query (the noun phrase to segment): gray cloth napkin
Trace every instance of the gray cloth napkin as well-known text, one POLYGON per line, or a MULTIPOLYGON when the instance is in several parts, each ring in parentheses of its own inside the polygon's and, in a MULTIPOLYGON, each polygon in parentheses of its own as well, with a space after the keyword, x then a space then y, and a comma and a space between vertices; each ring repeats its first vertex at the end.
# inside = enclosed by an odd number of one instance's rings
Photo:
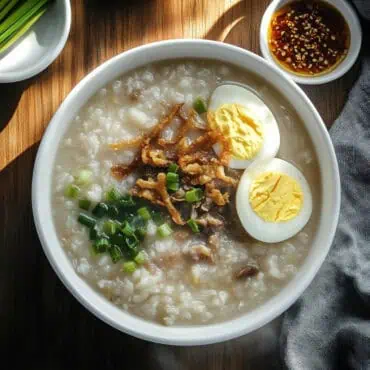
MULTIPOLYGON (((334 144, 339 164, 342 187, 341 213, 337 233, 327 259, 313 282, 301 298, 286 314, 283 321, 281 339, 281 348, 283 360, 289 369, 305 370, 314 369, 370 369, 370 57, 363 57, 360 76, 351 93, 343 111, 330 131, 331 137, 334 144)), ((354 1, 365 23, 370 21, 370 0, 354 1)), ((369 30, 368 25, 364 30, 365 43, 369 30)), ((370 46, 363 44, 365 48, 370 46)))

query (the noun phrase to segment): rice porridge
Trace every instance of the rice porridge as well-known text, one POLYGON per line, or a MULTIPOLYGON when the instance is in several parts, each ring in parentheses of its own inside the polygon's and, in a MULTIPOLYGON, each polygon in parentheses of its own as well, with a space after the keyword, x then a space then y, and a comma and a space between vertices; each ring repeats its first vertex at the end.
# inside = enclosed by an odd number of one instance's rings
MULTIPOLYGON (((317 228, 320 199, 320 174, 312 143, 302 123, 289 103, 266 82, 242 69, 210 60, 178 60, 150 65, 133 71, 112 82, 93 96, 74 119, 60 142, 55 162, 53 190, 53 216, 59 239, 79 275, 114 304, 131 313, 165 325, 204 324, 228 320, 259 306, 278 293, 294 276, 307 255, 317 228), (236 205, 238 184, 243 185, 244 162, 253 161, 253 153, 242 162, 234 153, 236 168, 224 166, 234 149, 233 142, 226 137, 232 126, 228 122, 239 123, 234 132, 240 132, 244 112, 224 94, 221 119, 217 121, 217 110, 212 116, 208 111, 213 104, 210 98, 216 88, 226 82, 235 82, 249 87, 271 110, 280 134, 277 157, 288 162, 301 171, 310 186, 310 196, 302 185, 294 194, 296 216, 286 210, 286 218, 279 220, 281 209, 274 215, 279 228, 289 224, 295 233, 284 241, 268 242, 253 238, 245 230, 249 219, 252 228, 259 223, 246 214, 244 219, 236 205), (305 213, 298 209, 312 196, 312 211, 304 227, 296 227, 290 220, 305 213), (221 154, 215 149, 220 142, 223 149, 221 154), (221 125, 210 131, 211 122, 221 125)), ((269 228, 269 204, 257 201, 255 209, 251 191, 243 196, 254 217, 260 217, 262 228, 267 236, 269 228)), ((263 135, 257 129, 244 133, 254 140, 256 152, 261 150, 257 140, 267 139, 268 130, 263 135)), ((271 192, 283 183, 284 177, 280 175, 271 192)), ((270 168, 267 177, 273 181, 276 171, 270 168)))

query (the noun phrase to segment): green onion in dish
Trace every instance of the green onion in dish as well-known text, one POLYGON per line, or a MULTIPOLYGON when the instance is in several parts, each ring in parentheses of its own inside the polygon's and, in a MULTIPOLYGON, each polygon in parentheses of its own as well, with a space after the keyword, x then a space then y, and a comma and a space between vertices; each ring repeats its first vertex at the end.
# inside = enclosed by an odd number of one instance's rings
POLYGON ((111 257, 113 263, 117 263, 119 260, 123 258, 123 254, 120 248, 116 245, 112 245, 108 250, 111 257))
POLYGON ((124 262, 122 267, 122 271, 128 273, 133 273, 136 269, 136 263, 133 261, 127 261, 129 262, 124 262))
POLYGON ((171 163, 168 168, 168 172, 173 173, 177 173, 178 169, 179 169, 179 166, 177 164, 173 163, 171 163))
POLYGON ((190 203, 192 203, 200 201, 203 197, 203 193, 202 189, 198 188, 193 188, 193 189, 186 192, 185 195, 185 200, 190 203))
POLYGON ((193 104, 193 107, 195 111, 199 114, 202 114, 206 112, 207 111, 207 107, 205 102, 202 97, 197 97, 199 98, 196 98, 193 104))
POLYGON ((140 217, 146 221, 150 220, 151 219, 151 215, 148 209, 146 208, 148 207, 142 207, 138 209, 137 212, 140 217))
POLYGON ((119 216, 119 212, 118 208, 114 205, 109 204, 108 206, 108 210, 107 215, 112 218, 115 219, 119 216))
POLYGON ((91 205, 91 201, 86 199, 80 199, 78 205, 79 203, 79 208, 86 210, 89 210, 91 205))
POLYGON ((105 238, 98 238, 93 244, 93 249, 96 254, 99 254, 104 253, 109 249, 110 245, 109 241, 105 238))
MULTIPOLYGON (((20 0, 6 0, 1 2, 0 7, 1 5, 0 17, 0 21, 5 18, 8 13, 16 6, 19 1, 20 0)), ((4 24, 0 26, 0 32, 5 32, 6 28, 13 24, 16 20, 18 18, 14 17, 8 17, 8 20, 3 23, 4 24)))
POLYGON ((164 221, 164 218, 162 214, 158 211, 152 211, 152 218, 154 222, 157 226, 161 225, 164 221))
POLYGON ((112 188, 108 191, 107 191, 105 196, 107 201, 117 201, 121 198, 121 194, 120 193, 117 189, 113 188, 112 188))
POLYGON ((86 185, 90 184, 92 175, 93 174, 92 171, 88 170, 81 170, 77 176, 75 178, 75 183, 78 185, 86 185))
POLYGON ((161 225, 157 228, 157 234, 161 237, 167 237, 172 234, 173 231, 170 226, 166 223, 165 223, 161 225))
POLYGON ((107 214, 109 209, 108 205, 106 203, 100 202, 95 207, 92 212, 93 215, 98 218, 101 218, 107 214))
POLYGON ((200 231, 199 225, 197 223, 194 219, 189 219, 187 222, 188 225, 194 233, 199 233, 200 231))
POLYGON ((138 246, 139 242, 135 234, 131 234, 133 235, 127 236, 125 237, 125 241, 127 246, 132 250, 134 250, 134 248, 136 253, 136 247, 138 246))
POLYGON ((118 226, 116 222, 112 220, 108 220, 104 222, 103 226, 103 230, 106 234, 110 235, 114 235, 116 232, 118 228, 118 226))
POLYGON ((64 192, 64 195, 69 198, 74 199, 76 199, 78 196, 80 192, 80 189, 77 185, 73 184, 69 184, 66 188, 64 192))
POLYGON ((144 264, 146 261, 146 256, 144 252, 142 251, 140 251, 136 256, 134 259, 135 262, 139 265, 144 264))
POLYGON ((134 230, 128 221, 125 221, 123 227, 121 229, 122 233, 127 236, 132 236, 134 234, 134 230))
POLYGON ((89 231, 89 237, 90 241, 94 241, 98 238, 100 234, 98 229, 96 225, 92 227, 91 227, 89 231))
MULTIPOLYGON (((25 2, 12 13, 0 26, 0 43, 1 43, 9 39, 12 35, 16 33, 28 23, 33 17, 38 15, 40 11, 44 11, 44 7, 50 0, 30 0, 25 2)), ((4 19, 3 11, 0 12, 0 20, 4 19)))
POLYGON ((136 203, 132 197, 131 195, 126 195, 122 197, 121 197, 118 202, 118 205, 124 208, 128 208, 132 207, 136 205, 136 203))
POLYGON ((90 228, 93 228, 96 224, 96 220, 95 218, 88 215, 84 213, 80 213, 78 217, 78 222, 81 224, 90 228))
POLYGON ((136 229, 135 232, 136 237, 141 241, 143 241, 147 233, 146 227, 140 227, 136 229))
POLYGON ((173 183, 167 184, 167 189, 172 191, 175 192, 178 190, 179 190, 180 186, 179 182, 175 183, 173 183))

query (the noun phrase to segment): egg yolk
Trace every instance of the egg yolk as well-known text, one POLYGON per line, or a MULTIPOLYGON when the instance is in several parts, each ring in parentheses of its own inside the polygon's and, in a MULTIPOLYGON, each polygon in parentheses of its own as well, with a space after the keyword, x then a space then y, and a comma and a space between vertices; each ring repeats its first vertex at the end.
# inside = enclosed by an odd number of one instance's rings
POLYGON ((229 142, 230 144, 232 156, 238 159, 245 159, 247 160, 255 157, 261 148, 263 141, 263 131, 261 123, 258 121, 253 119, 245 107, 238 104, 224 104, 215 111, 208 112, 208 121, 211 129, 222 133, 229 142))
POLYGON ((268 222, 278 223, 290 220, 297 216, 303 205, 304 196, 300 185, 296 180, 289 176, 278 172, 267 172, 258 176, 254 181, 251 186, 249 194, 249 201, 253 210, 259 217, 268 222))

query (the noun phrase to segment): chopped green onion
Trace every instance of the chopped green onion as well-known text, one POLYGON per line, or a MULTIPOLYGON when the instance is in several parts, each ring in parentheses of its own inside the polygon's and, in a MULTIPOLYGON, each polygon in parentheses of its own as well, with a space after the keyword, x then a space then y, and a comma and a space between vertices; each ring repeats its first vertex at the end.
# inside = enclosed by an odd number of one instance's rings
POLYGON ((142 227, 146 227, 146 221, 140 216, 133 216, 130 222, 131 225, 133 229, 137 229, 142 227))
POLYGON ((133 273, 136 269, 136 263, 133 261, 129 261, 124 263, 123 262, 122 271, 128 273, 133 273))
POLYGON ((187 222, 188 225, 194 233, 199 233, 200 231, 199 226, 195 220, 193 219, 189 219, 187 222))
POLYGON ((100 203, 98 203, 92 211, 93 215, 97 217, 97 218, 101 218, 107 214, 109 209, 108 205, 102 202, 100 203))
POLYGON ((140 251, 136 256, 134 259, 135 262, 139 265, 140 265, 146 262, 146 256, 144 252, 142 251, 140 251))
POLYGON ((145 237, 147 232, 146 227, 140 227, 135 230, 135 234, 139 240, 143 241, 145 237))
POLYGON ((119 201, 118 202, 119 206, 124 207, 132 207, 136 205, 136 204, 131 195, 126 195, 122 197, 121 197, 119 201))
POLYGON ((185 195, 185 200, 190 203, 196 202, 200 201, 203 197, 203 193, 202 189, 198 188, 193 188, 193 189, 186 192, 185 195))
POLYGON ((110 246, 110 245, 109 241, 105 238, 101 238, 97 240, 93 243, 93 248, 94 252, 98 254, 106 252, 110 246))
POLYGON ((92 171, 88 170, 81 170, 77 176, 76 175, 75 180, 76 184, 81 185, 86 185, 90 183, 91 181, 92 173, 93 175, 92 171))
POLYGON ((147 221, 151 219, 151 215, 149 211, 146 207, 142 207, 137 210, 138 215, 143 218, 143 219, 147 221))
POLYGON ((180 186, 179 182, 175 183, 171 183, 167 184, 167 189, 175 192, 178 190, 179 190, 180 186))
POLYGON ((199 114, 205 113, 207 110, 206 104, 204 100, 200 97, 199 97, 197 98, 196 98, 193 104, 193 107, 195 111, 199 114))
POLYGON ((157 226, 161 225, 164 221, 163 215, 158 211, 153 211, 152 214, 152 218, 154 222, 157 226))
POLYGON ((172 230, 170 226, 166 223, 165 223, 161 225, 157 228, 157 234, 161 237, 166 237, 172 234, 173 231, 172 230))
POLYGON ((72 199, 78 198, 77 197, 80 191, 80 188, 77 186, 73 184, 69 184, 66 188, 64 192, 65 196, 72 199))
POLYGON ((175 163, 171 163, 168 168, 168 172, 173 173, 177 173, 179 166, 175 163))
POLYGON ((108 205, 108 211, 107 215, 112 218, 117 218, 119 216, 119 212, 118 208, 114 205, 108 205))
POLYGON ((96 219, 84 213, 80 213, 78 217, 78 222, 81 224, 90 228, 92 228, 94 227, 96 223, 96 219))
POLYGON ((119 232, 114 233, 116 234, 110 236, 110 238, 109 238, 111 243, 116 245, 120 247, 124 247, 125 245, 125 238, 123 234, 119 232))
POLYGON ((121 198, 121 194, 120 193, 117 189, 113 188, 110 189, 110 190, 106 192, 105 197, 107 201, 117 201, 121 198))
POLYGON ((86 210, 90 210, 89 209, 91 205, 91 201, 86 199, 80 199, 79 202, 79 208, 86 210))
POLYGON ((109 248, 109 253, 111 257, 113 263, 117 263, 119 260, 123 258, 123 254, 121 250, 117 245, 114 245, 109 248))
POLYGON ((125 241, 127 245, 130 249, 136 249, 139 243, 137 238, 135 234, 131 234, 133 235, 127 236, 125 237, 125 241))
POLYGON ((175 173, 171 172, 168 172, 166 176, 167 184, 170 183, 175 183, 179 182, 179 175, 175 173))
POLYGON ((90 228, 89 235, 89 239, 92 241, 96 240, 99 236, 99 231, 96 225, 95 226, 90 228))
POLYGON ((117 226, 118 226, 116 222, 111 220, 107 220, 103 225, 103 231, 109 235, 113 235, 115 234, 117 230, 117 226))
POLYGON ((121 229, 122 233, 127 236, 130 236, 134 234, 134 230, 131 226, 127 221, 125 221, 124 225, 121 229))

